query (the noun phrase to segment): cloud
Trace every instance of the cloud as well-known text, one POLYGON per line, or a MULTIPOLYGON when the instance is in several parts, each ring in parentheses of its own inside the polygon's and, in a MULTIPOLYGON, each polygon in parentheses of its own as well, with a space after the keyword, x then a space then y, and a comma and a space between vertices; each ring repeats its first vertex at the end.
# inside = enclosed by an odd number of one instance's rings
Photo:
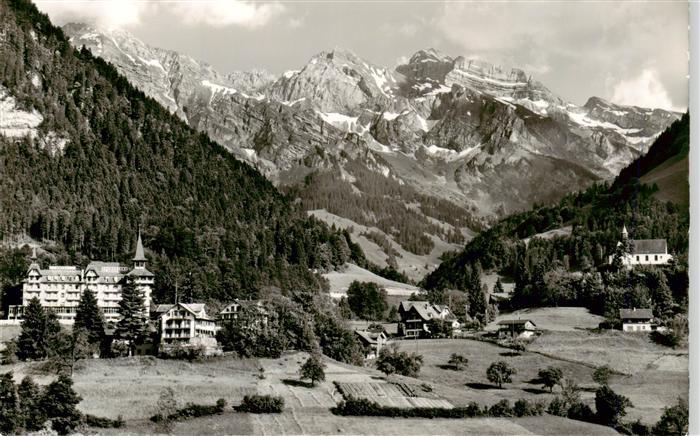
POLYGON ((284 11, 284 6, 280 3, 268 3, 260 4, 247 1, 229 0, 200 0, 174 3, 170 5, 171 10, 187 24, 202 24, 217 27, 223 27, 231 25, 237 25, 254 28, 265 25, 274 17, 284 11))
POLYGON ((35 0, 36 6, 42 11, 48 14, 52 21, 62 24, 71 21, 92 23, 102 27, 124 27, 139 24, 143 15, 148 8, 153 8, 155 4, 134 0, 96 0, 82 1, 60 0, 35 0))
POLYGON ((178 19, 180 23, 188 25, 205 25, 213 27, 223 27, 232 25, 253 28, 263 26, 276 16, 284 12, 285 8, 281 3, 274 2, 262 4, 244 0, 198 0, 151 2, 140 0, 35 0, 37 7, 48 14, 52 20, 60 24, 72 21, 88 22, 103 27, 126 27, 141 24, 147 14, 169 13, 178 19))
POLYGON ((641 85, 644 83, 632 80, 642 71, 651 70, 656 72, 656 78, 667 92, 668 99, 677 107, 687 103, 688 6, 686 2, 571 2, 565 1, 507 2, 446 3, 436 18, 435 27, 447 42, 460 48, 466 57, 476 57, 505 66, 524 68, 554 90, 563 93, 566 98, 582 104, 589 96, 609 92, 604 98, 611 98, 614 88, 606 85, 606 79, 612 76, 612 85, 625 81, 641 85))
POLYGON ((661 82, 656 71, 650 69, 646 69, 638 76, 629 80, 623 80, 619 82, 614 86, 612 100, 613 102, 625 105, 630 105, 653 108, 659 108, 679 111, 683 110, 674 106, 668 93, 661 82))

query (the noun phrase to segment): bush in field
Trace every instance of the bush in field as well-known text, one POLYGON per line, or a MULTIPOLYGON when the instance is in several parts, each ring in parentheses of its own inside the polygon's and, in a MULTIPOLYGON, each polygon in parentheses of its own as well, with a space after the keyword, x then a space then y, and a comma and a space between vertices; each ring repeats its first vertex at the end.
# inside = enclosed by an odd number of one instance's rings
POLYGON ((359 399, 350 398, 341 402, 331 410, 333 414, 344 416, 374 416, 416 418, 444 418, 459 419, 486 416, 497 417, 524 416, 532 416, 541 415, 544 411, 544 403, 531 403, 526 400, 518 400, 512 409, 508 400, 502 400, 489 407, 482 408, 477 402, 471 402, 467 406, 450 408, 432 407, 403 408, 399 407, 383 406, 364 398, 359 399))
POLYGON ((682 339, 680 335, 673 331, 662 332, 656 331, 652 331, 649 335, 651 340, 657 344, 669 347, 674 348, 678 347, 682 339))
POLYGON ((203 416, 207 416, 224 413, 223 412, 226 406, 226 401, 222 398, 217 401, 215 405, 204 405, 191 403, 187 403, 184 407, 176 410, 172 413, 166 416, 159 414, 150 417, 151 421, 158 423, 163 422, 169 422, 189 419, 203 416))
POLYGON ((324 370, 325 366, 320 357, 320 356, 314 354, 309 357, 300 368, 299 371, 300 377, 302 380, 307 379, 311 380, 312 388, 317 381, 325 381, 325 374, 324 370))
POLYGON ((601 386, 596 392, 595 398, 596 410, 596 415, 599 422, 606 425, 614 426, 618 424, 621 417, 626 416, 626 408, 631 406, 630 400, 625 396, 617 394, 607 386, 601 386))
POLYGON ((399 351, 397 344, 391 344, 390 346, 382 348, 376 360, 376 365, 379 370, 387 375, 395 373, 406 376, 412 377, 416 376, 419 372, 423 362, 423 357, 415 353, 410 354, 404 351, 399 351))
POLYGON ((494 417, 509 417, 513 416, 513 410, 510 405, 510 403, 507 399, 503 399, 496 403, 491 406, 488 410, 489 416, 494 417))
POLYGON ((451 367, 456 370, 460 371, 467 367, 468 363, 468 359, 461 354, 453 353, 450 357, 447 363, 451 367))
POLYGON ((266 395, 246 395, 240 405, 235 408, 238 412, 259 413, 282 413, 284 406, 284 400, 282 397, 266 395))
POLYGON ((553 387, 561 382, 563 377, 563 373, 561 369, 556 367, 549 367, 538 372, 538 378, 542 385, 547 388, 552 392, 553 391, 553 387))
POLYGON ((156 415, 152 416, 150 420, 157 424, 156 430, 160 433, 172 433, 173 421, 171 417, 177 410, 177 403, 173 389, 168 386, 161 391, 157 404, 157 411, 156 415))
POLYGON ((613 370, 608 365, 604 365, 599 367, 593 372, 592 377, 595 382, 601 385, 607 385, 613 370))
POLYGON ((122 417, 120 416, 115 420, 110 418, 98 417, 93 415, 87 414, 85 417, 85 423, 88 427, 99 428, 122 428, 125 423, 122 417))
POLYGON ((689 410, 688 403, 684 400, 679 398, 677 404, 669 408, 666 408, 661 418, 653 428, 653 435, 682 435, 688 433, 689 419, 689 410))
POLYGON ((531 402, 527 400, 523 399, 519 399, 514 403, 513 410, 514 415, 519 417, 528 416, 538 416, 543 414, 545 410, 545 403, 539 401, 537 402, 531 402))
POLYGON ((566 416, 568 412, 568 408, 567 404, 565 400, 559 396, 557 396, 551 400, 549 404, 547 409, 547 413, 556 416, 566 416))
POLYGON ((517 370, 509 365, 506 361, 498 361, 492 363, 487 370, 487 379, 491 382, 497 384, 499 388, 502 388, 503 383, 511 383, 512 381, 511 376, 517 373, 517 370))
POLYGON ((201 360, 205 357, 206 350, 203 345, 197 345, 193 346, 189 345, 185 346, 179 343, 173 345, 160 348, 158 354, 160 358, 165 359, 185 360, 192 361, 201 360))
POLYGON ((571 419, 589 422, 595 422, 595 414, 591 407, 586 404, 581 402, 578 402, 571 405, 568 410, 566 416, 571 419))

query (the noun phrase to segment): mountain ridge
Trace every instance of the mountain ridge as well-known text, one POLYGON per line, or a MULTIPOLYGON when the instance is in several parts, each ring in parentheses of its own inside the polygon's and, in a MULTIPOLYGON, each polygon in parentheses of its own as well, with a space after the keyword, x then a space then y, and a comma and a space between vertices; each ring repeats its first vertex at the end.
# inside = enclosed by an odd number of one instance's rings
MULTIPOLYGON (((392 239, 408 241, 406 235, 413 234, 413 247, 422 231, 446 241, 450 238, 428 224, 435 219, 454 228, 480 229, 500 216, 530 207, 534 203, 548 203, 597 181, 613 179, 619 170, 644 152, 656 135, 678 116, 671 112, 619 106, 594 97, 580 107, 564 101, 520 69, 506 69, 459 56, 453 57, 429 49, 416 52, 405 64, 392 68, 378 66, 345 49, 333 49, 313 55, 306 64, 277 76, 218 72, 184 63, 177 76, 154 91, 148 77, 161 77, 161 69, 149 62, 158 56, 140 52, 145 44, 134 42, 107 49, 111 39, 107 36, 91 36, 95 28, 66 27, 73 44, 100 52, 138 87, 159 99, 197 130, 207 133, 239 158, 252 164, 283 190, 319 189, 306 184, 307 179, 345 185, 341 190, 360 195, 369 195, 357 186, 368 170, 405 186, 414 193, 393 193, 391 200, 423 223, 420 230, 382 228, 392 239), (446 222, 425 213, 424 208, 406 208, 417 195, 450 203, 456 212, 446 222), (330 172, 343 175, 335 178, 308 176, 330 172), (467 220, 456 219, 457 215, 470 216, 467 220), (128 56, 121 51, 135 47, 128 56)), ((325 209, 333 214, 348 217, 347 206, 328 198, 324 204, 310 201, 310 195, 299 195, 306 210, 325 209)), ((377 226, 376 216, 385 215, 386 206, 375 200, 367 203, 360 225, 377 226)))

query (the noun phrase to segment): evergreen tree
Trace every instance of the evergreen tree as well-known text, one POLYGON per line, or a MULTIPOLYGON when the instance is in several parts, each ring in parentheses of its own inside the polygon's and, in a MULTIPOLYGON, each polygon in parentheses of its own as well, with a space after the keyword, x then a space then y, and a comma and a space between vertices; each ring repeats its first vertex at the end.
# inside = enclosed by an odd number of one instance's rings
POLYGON ((129 352, 131 356, 134 352, 136 344, 144 339, 147 334, 147 320, 143 293, 137 288, 132 277, 126 275, 122 288, 122 298, 119 304, 119 310, 121 318, 118 322, 115 334, 118 338, 129 341, 129 352))
POLYGON ((504 289, 502 283, 500 279, 500 277, 498 277, 496 282, 494 286, 493 293, 504 293, 504 289))
POLYGON ((73 330, 83 329, 87 332, 89 342, 93 344, 100 344, 104 337, 104 320, 101 312, 97 304, 97 299, 92 291, 86 290, 82 295, 77 310, 73 330))
POLYGON ((65 375, 60 375, 57 380, 47 385, 40 400, 40 408, 52 422, 53 429, 60 434, 67 434, 74 430, 81 422, 82 416, 80 412, 75 406, 82 400, 72 388, 73 382, 71 378, 65 375))
POLYGON ((25 429, 29 431, 41 430, 46 419, 45 412, 38 406, 42 395, 39 387, 30 376, 25 376, 18 387, 18 392, 20 403, 21 412, 23 417, 24 425, 25 429))
POLYGON ((0 377, 0 433, 4 433, 8 434, 13 433, 21 426, 22 420, 22 415, 20 409, 20 404, 16 386, 13 380, 13 374, 11 370, 0 377))
POLYGON ((34 359, 43 359, 48 355, 50 342, 55 335, 60 331, 60 327, 56 318, 52 312, 46 312, 37 298, 33 297, 25 308, 24 319, 21 325, 21 332, 17 342, 18 356, 21 360, 34 359))
POLYGON ((477 318, 483 322, 487 309, 487 305, 485 293, 481 285, 481 269, 478 264, 472 269, 469 286, 469 315, 473 318, 477 318))

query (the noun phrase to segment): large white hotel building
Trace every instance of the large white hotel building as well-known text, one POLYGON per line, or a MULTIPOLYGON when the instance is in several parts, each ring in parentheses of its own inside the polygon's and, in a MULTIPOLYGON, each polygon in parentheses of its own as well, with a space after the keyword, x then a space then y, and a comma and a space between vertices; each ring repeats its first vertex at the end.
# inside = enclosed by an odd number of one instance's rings
POLYGON ((32 298, 38 298, 42 306, 53 311, 61 323, 72 324, 75 318, 77 308, 83 292, 90 291, 94 293, 99 307, 102 311, 106 322, 119 320, 119 306, 124 278, 128 276, 133 277, 136 286, 143 292, 146 314, 151 306, 151 294, 154 283, 154 275, 146 269, 146 260, 140 234, 139 234, 132 266, 124 266, 116 262, 107 262, 93 261, 83 269, 76 266, 51 266, 47 269, 41 269, 34 255, 23 284, 22 305, 9 306, 9 319, 21 319, 26 306, 32 298))

